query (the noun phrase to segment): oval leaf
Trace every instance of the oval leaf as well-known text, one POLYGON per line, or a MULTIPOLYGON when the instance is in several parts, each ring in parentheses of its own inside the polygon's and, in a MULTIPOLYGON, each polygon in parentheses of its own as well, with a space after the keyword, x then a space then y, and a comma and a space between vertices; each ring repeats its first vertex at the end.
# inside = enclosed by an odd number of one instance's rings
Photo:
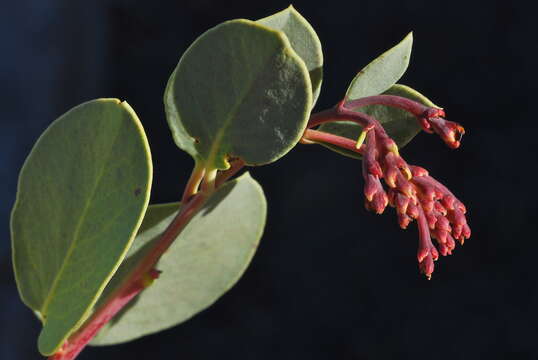
POLYGON ((293 49, 283 33, 248 20, 232 20, 219 25, 203 34, 186 51, 168 82, 165 97, 167 119, 177 145, 210 168, 227 169, 229 165, 227 159, 234 157, 241 158, 247 165, 260 165, 275 161, 289 151, 299 140, 306 126, 312 102, 311 83, 306 65, 293 49))
POLYGON ((401 42, 381 55, 370 63, 358 73, 352 81, 346 93, 346 97, 351 100, 369 96, 381 94, 386 91, 400 79, 407 69, 410 60, 413 38, 412 33, 409 33, 401 42))
MULTIPOLYGON (((186 227, 167 252, 161 259, 157 267, 162 273, 158 279, 104 327, 93 341, 91 345, 109 345, 128 341, 169 328, 187 320, 212 304, 236 283, 250 262, 258 245, 265 224, 266 204, 262 190, 258 183, 246 174, 226 184, 213 195, 186 227)), ((115 284, 120 283, 123 275, 140 259, 150 243, 158 238, 175 216, 179 207, 179 203, 150 206, 140 232, 126 260, 105 292, 113 291, 115 284)))
POLYGON ((152 175, 151 157, 146 137, 137 116, 129 105, 116 99, 98 99, 77 106, 53 122, 36 143, 21 170, 16 201, 12 212, 11 223, 14 270, 21 298, 38 316, 44 324, 37 344, 42 355, 51 355, 58 349, 73 330, 80 326, 126 253, 139 227, 148 204, 152 175))
MULTIPOLYGON (((381 123, 387 132, 395 141, 400 149, 410 142, 421 130, 419 123, 416 117, 406 111, 397 108, 380 105, 372 105, 361 108, 358 110, 374 117, 381 123)), ((351 139, 356 140, 363 129, 358 124, 346 121, 341 122, 327 123, 320 126, 319 130, 351 139)), ((438 107, 427 98, 414 89, 404 85, 396 84, 383 93, 387 95, 393 95, 405 97, 431 107, 438 107)), ((321 143, 326 147, 339 153, 350 157, 359 159, 361 158, 359 154, 327 144, 321 143)))
POLYGON ((274 29, 284 32, 289 40, 292 47, 305 63, 310 75, 313 95, 313 102, 312 107, 314 106, 320 94, 322 79, 323 56, 321 43, 315 31, 308 21, 291 5, 287 9, 265 18, 257 20, 257 22, 274 29))

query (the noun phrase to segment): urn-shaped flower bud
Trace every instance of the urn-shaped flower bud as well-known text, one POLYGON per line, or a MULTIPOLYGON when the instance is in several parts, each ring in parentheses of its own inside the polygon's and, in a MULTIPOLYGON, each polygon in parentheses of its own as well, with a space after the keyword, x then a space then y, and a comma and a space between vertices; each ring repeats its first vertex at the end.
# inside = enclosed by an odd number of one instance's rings
POLYGON ((399 108, 413 114, 426 132, 438 134, 449 147, 458 148, 465 130, 458 124, 444 119, 445 113, 443 109, 435 107, 429 107, 404 97, 385 95, 377 95, 348 101, 344 98, 335 108, 312 115, 303 139, 303 143, 327 143, 362 155, 362 172, 364 180, 365 207, 378 214, 383 213, 387 205, 395 207, 400 227, 405 230, 412 221, 417 220, 419 236, 417 256, 420 271, 430 278, 434 268, 434 263, 440 256, 450 255, 455 248, 457 240, 461 244, 470 237, 471 231, 466 219, 466 207, 442 184, 429 175, 426 169, 408 164, 401 156, 396 142, 390 137, 377 119, 365 113, 352 110, 371 105, 382 105, 399 108), (344 137, 309 128, 325 123, 343 120, 352 121, 362 126, 362 131, 356 142, 344 137), (437 241, 435 246, 431 239, 437 241))
MULTIPOLYGON (((446 187, 429 175, 428 171, 421 167, 408 165, 400 155, 397 146, 379 124, 369 131, 361 148, 363 157, 363 176, 365 180, 364 192, 366 199, 366 208, 379 214, 383 212, 387 204, 395 208, 398 216, 398 222, 401 228, 406 229, 413 220, 417 220, 419 235, 419 244, 417 254, 420 269, 429 279, 434 269, 434 262, 441 256, 450 255, 455 248, 457 239, 461 244, 472 235, 465 216, 467 208, 446 187), (388 191, 384 190, 381 180, 388 186, 388 191), (436 240, 437 247, 432 243, 432 238, 436 240)), ((439 134, 446 144, 452 148, 458 148, 464 129, 459 125, 441 118, 444 114, 443 109, 431 108, 417 113, 417 118, 425 130, 439 134)))

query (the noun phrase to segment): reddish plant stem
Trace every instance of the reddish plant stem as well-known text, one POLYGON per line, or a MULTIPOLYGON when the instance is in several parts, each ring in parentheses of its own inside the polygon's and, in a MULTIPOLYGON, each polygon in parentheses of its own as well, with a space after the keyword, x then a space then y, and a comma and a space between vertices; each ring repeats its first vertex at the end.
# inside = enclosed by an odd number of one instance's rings
POLYGON ((237 160, 230 161, 230 167, 228 170, 221 172, 218 173, 215 182, 215 184, 217 188, 219 187, 231 177, 233 176, 242 169, 245 165, 245 163, 240 159, 235 159, 237 160))
POLYGON ((411 113, 417 117, 427 116, 428 117, 442 117, 445 115, 443 110, 439 108, 431 108, 420 103, 404 97, 389 95, 378 95, 376 96, 371 96, 345 102, 345 108, 350 109, 355 109, 370 105, 383 105, 402 109, 411 113))
POLYGON ((441 117, 445 116, 444 110, 439 108, 432 108, 407 98, 393 95, 376 95, 349 101, 345 99, 340 102, 333 108, 313 114, 311 116, 307 125, 308 129, 321 124, 338 121, 350 121, 358 124, 367 130, 375 129, 379 135, 383 136, 387 134, 378 120, 364 113, 355 110, 359 108, 370 105, 384 105, 402 109, 411 113, 419 119, 424 118, 441 117))
POLYGON ((165 231, 153 249, 137 267, 133 272, 132 278, 139 278, 151 270, 161 257, 168 249, 187 224, 201 207, 210 194, 208 193, 200 192, 191 198, 189 202, 184 205, 179 213, 165 231))
MULTIPOLYGON (((349 121, 354 122, 361 126, 366 131, 375 130, 381 137, 388 137, 388 136, 384 128, 377 119, 364 113, 348 109, 345 105, 345 100, 341 100, 334 108, 313 114, 311 116, 307 125, 307 129, 309 129, 320 124, 338 121, 349 121)), ((308 140, 302 142, 308 144, 308 140)))
POLYGON ((354 122, 358 124, 364 128, 371 128, 375 126, 379 123, 375 118, 363 113, 350 110, 344 107, 344 103, 341 102, 333 108, 316 113, 312 114, 307 125, 307 128, 311 128, 318 125, 325 123, 339 121, 350 121, 354 122))
MULTIPOLYGON (((110 297, 110 301, 107 302, 107 306, 102 307, 93 314, 88 322, 79 330, 70 336, 66 342, 58 352, 49 358, 51 360, 63 360, 74 359, 84 348, 104 325, 109 321, 128 303, 143 290, 147 287, 146 279, 141 279, 121 289, 110 297)), ((154 270, 149 276, 148 282, 159 277, 159 272, 154 270)))
POLYGON ((59 352, 49 357, 49 360, 73 360, 84 348, 104 325, 149 284, 151 280, 157 277, 158 272, 154 267, 160 258, 166 251, 203 204, 210 194, 204 192, 200 192, 193 196, 188 201, 165 231, 159 240, 145 258, 137 265, 120 285, 117 290, 112 293, 101 307, 95 311, 79 330, 70 336, 59 352))
POLYGON ((334 145, 341 148, 357 153, 362 154, 363 146, 359 149, 356 148, 356 142, 347 138, 316 130, 307 129, 303 137, 305 140, 318 143, 321 142, 334 145))

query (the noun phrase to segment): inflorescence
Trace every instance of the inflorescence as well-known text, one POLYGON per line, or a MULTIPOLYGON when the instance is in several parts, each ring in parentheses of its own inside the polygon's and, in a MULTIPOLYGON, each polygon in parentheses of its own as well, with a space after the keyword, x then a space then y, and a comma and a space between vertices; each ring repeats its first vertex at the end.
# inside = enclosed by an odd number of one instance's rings
POLYGON ((365 183, 364 190, 365 206, 369 210, 381 215, 388 205, 396 209, 399 224, 402 229, 406 229, 410 222, 417 220, 419 235, 419 242, 417 256, 420 271, 430 279, 434 269, 434 262, 441 256, 450 255, 455 248, 456 241, 463 245, 464 241, 470 237, 471 232, 466 219, 466 207, 445 186, 429 175, 428 171, 421 167, 410 165, 400 156, 397 145, 375 118, 354 110, 367 105, 385 105, 403 109, 413 114, 417 119, 423 130, 430 133, 437 133, 450 148, 458 148, 464 131, 463 127, 456 123, 444 119, 445 113, 443 109, 428 107, 403 97, 387 95, 378 95, 351 101, 342 101, 335 108, 312 115, 302 143, 325 142, 362 154, 362 171, 365 183), (354 121, 362 126, 363 130, 357 142, 331 134, 309 129, 322 123, 342 120, 354 121), (432 238, 436 240, 437 247, 432 243, 432 238))

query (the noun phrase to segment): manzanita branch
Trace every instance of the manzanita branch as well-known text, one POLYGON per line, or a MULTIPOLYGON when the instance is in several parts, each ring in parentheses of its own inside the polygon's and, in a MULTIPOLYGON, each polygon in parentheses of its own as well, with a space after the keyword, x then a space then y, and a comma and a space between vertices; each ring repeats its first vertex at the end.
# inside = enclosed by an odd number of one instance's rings
POLYGON ((160 273, 155 267, 160 258, 168 249, 211 194, 244 167, 244 162, 238 158, 230 161, 231 166, 228 170, 220 172, 213 170, 208 171, 205 167, 197 163, 185 188, 182 201, 184 205, 157 242, 144 258, 137 265, 113 293, 111 293, 100 308, 96 310, 76 332, 72 334, 57 353, 48 358, 52 360, 72 360, 77 356, 98 332, 105 325, 135 297, 157 279, 160 273), (197 191, 201 184, 202 191, 197 191))
MULTIPOLYGON (((195 158, 195 166, 183 192, 179 211, 163 233, 145 247, 143 252, 124 268, 108 295, 104 295, 92 314, 67 339, 49 360, 73 360, 105 325, 159 277, 158 262, 213 193, 246 165, 241 159, 260 153, 260 164, 274 161, 284 155, 294 143, 301 131, 296 125, 304 123, 304 109, 311 109, 310 91, 318 92, 322 81, 310 76, 307 70, 321 69, 323 62, 319 40, 306 20, 291 7, 285 11, 260 20, 264 26, 245 20, 229 21, 202 35, 184 56, 170 78, 164 95, 167 118, 177 145, 195 158), (278 142, 243 142, 243 137, 273 136, 275 123, 280 127, 278 142), (212 145, 210 149, 187 146, 184 140, 194 138, 194 134, 203 136, 195 140, 212 145), (283 56, 294 50, 291 44, 304 43, 296 57, 283 56), (252 78, 269 78, 274 76, 274 81, 256 83, 257 90, 252 87, 252 78), (220 172, 212 164, 230 163, 229 169, 220 172), (214 52, 219 61, 204 61, 208 52, 214 52), (222 39, 234 39, 239 32, 241 36, 241 42, 226 41, 226 46, 222 46, 222 39), (260 121, 244 122, 253 114, 260 114, 260 121), (235 152, 234 157, 221 157, 229 150, 235 152), (264 57, 268 66, 255 66, 264 57), (282 58, 277 64, 270 60, 275 56, 282 58), (249 95, 249 101, 243 102, 245 94, 249 95), (291 19, 293 26, 286 26, 291 19), (292 73, 298 76, 283 76, 292 73)), ((387 206, 395 207, 400 227, 405 229, 413 220, 417 221, 419 236, 417 255, 420 271, 430 278, 439 255, 450 255, 459 241, 462 245, 471 233, 466 217, 466 207, 446 187, 429 175, 425 169, 407 164, 401 156, 397 145, 377 118, 359 110, 372 105, 393 107, 413 114, 424 131, 438 134, 449 147, 458 148, 465 130, 459 124, 445 120, 445 112, 442 108, 430 107, 402 96, 376 95, 352 100, 345 98, 332 108, 311 115, 299 143, 330 145, 360 155, 364 186, 365 208, 378 214, 383 213, 387 206), (360 127, 357 140, 335 135, 316 127, 322 124, 343 121, 352 122, 360 127)), ((358 94, 393 85, 407 68, 413 36, 408 35, 405 39, 361 71, 351 84, 349 94, 358 94)), ((147 142, 142 141, 135 147, 129 137, 125 137, 128 141, 119 145, 127 146, 134 159, 141 154, 138 174, 146 186, 142 188, 137 178, 130 183, 119 177, 110 184, 129 190, 128 184, 134 184, 134 199, 131 195, 106 203, 97 197, 96 212, 84 202, 82 216, 86 216, 88 207, 100 218, 101 208, 131 202, 138 205, 131 215, 138 221, 146 207, 151 184, 151 158, 147 142), (138 197, 144 191, 145 197, 138 197)), ((89 114, 107 115, 102 123, 109 123, 108 118, 123 120, 126 114, 119 115, 117 106, 127 112, 134 125, 133 139, 144 140, 144 132, 129 105, 110 98, 90 102, 92 111, 71 114, 81 114, 85 124, 89 114)), ((235 206, 202 220, 204 226, 217 226, 222 234, 221 217, 238 209, 254 213, 258 220, 265 220, 265 201, 260 191, 258 201, 259 211, 250 211, 255 207, 242 207, 235 198, 229 201, 235 206), (219 218, 215 225, 207 218, 219 218)), ((91 303, 96 294, 89 293, 66 302, 69 287, 57 289, 58 280, 64 271, 63 265, 54 278, 47 301, 52 293, 63 294, 58 298, 72 309, 91 303)), ((95 252, 90 259, 82 262, 69 259, 64 262, 77 265, 68 268, 70 273, 84 272, 92 263, 106 265, 100 258, 105 252, 95 252)), ((67 252, 69 257, 75 245, 83 249, 92 245, 92 236, 81 240, 77 227, 67 252)), ((46 156, 57 161, 56 151, 64 151, 64 139, 70 127, 66 126, 57 142, 63 146, 56 150, 47 142, 46 156)), ((62 333, 40 345, 41 353, 49 354, 67 334, 62 333)), ((35 186, 30 180, 29 195, 17 199, 29 211, 28 202, 19 199, 41 197, 42 184, 35 186)), ((64 195, 65 204, 57 207, 57 217, 66 216, 77 204, 64 195)), ((108 152, 112 147, 96 146, 101 151, 91 151, 90 160, 109 159, 108 152)), ((264 223, 249 220, 253 239, 259 239, 264 223)), ((107 274, 112 273, 122 258, 121 248, 115 248, 114 263, 108 262, 107 274)), ((60 319, 70 329, 81 321, 82 313, 74 313, 71 319, 60 319)), ((27 231, 20 241, 25 248, 32 247, 34 231, 27 231)), ((69 174, 77 170, 79 155, 69 159, 69 174)), ((49 243, 58 235, 53 231, 48 234, 50 240, 41 243, 46 258, 49 243)), ((101 173, 89 171, 97 180, 84 178, 85 183, 101 181, 101 173)), ((124 241, 128 242, 134 227, 125 227, 124 241)), ((39 271, 57 271, 55 265, 46 264, 39 271)), ((399 94, 414 93, 399 84, 399 94)), ((95 277, 92 282, 101 285, 105 278, 95 277)), ((214 273, 197 267, 208 278, 214 273)), ((43 166, 40 159, 37 170, 58 167, 43 166)), ((102 188, 96 187, 89 196, 93 197, 102 188)), ((396 124, 406 130, 407 121, 396 124)), ((34 222, 20 221, 22 228, 34 222)), ((46 214, 51 210, 45 205, 41 211, 46 214)), ((37 178, 34 172, 28 172, 28 178, 37 178)), ((109 237, 115 239, 117 231, 111 231, 109 237)), ((248 198, 253 193, 237 193, 248 198)), ((33 285, 31 275, 24 280, 33 285)), ((24 265, 33 261, 29 255, 24 265)), ((54 328, 51 320, 45 327, 54 328)), ((49 195, 55 195, 58 191, 48 191, 49 195)), ((71 146, 76 150, 78 141, 71 146)))
POLYGON ((103 306, 96 311, 79 330, 72 334, 59 351, 48 359, 52 360, 68 360, 75 359, 76 357, 99 331, 108 322, 125 306, 144 289, 151 284, 154 279, 158 278, 159 272, 153 269, 145 277, 119 288, 119 289, 112 294, 103 306))
MULTIPOLYGON (((83 325, 73 334, 68 339, 59 351, 48 359, 53 360, 71 360, 75 358, 91 340, 103 326, 133 299, 137 295, 148 286, 150 285, 152 280, 157 278, 159 273, 155 267, 158 261, 205 202, 207 198, 211 195, 211 192, 202 191, 194 194, 182 208, 149 252, 137 265, 112 294, 110 294, 101 307, 95 311, 83 325)), ((198 177, 199 172, 193 171, 192 177, 198 177)), ((191 178, 189 184, 196 183, 191 178)))

